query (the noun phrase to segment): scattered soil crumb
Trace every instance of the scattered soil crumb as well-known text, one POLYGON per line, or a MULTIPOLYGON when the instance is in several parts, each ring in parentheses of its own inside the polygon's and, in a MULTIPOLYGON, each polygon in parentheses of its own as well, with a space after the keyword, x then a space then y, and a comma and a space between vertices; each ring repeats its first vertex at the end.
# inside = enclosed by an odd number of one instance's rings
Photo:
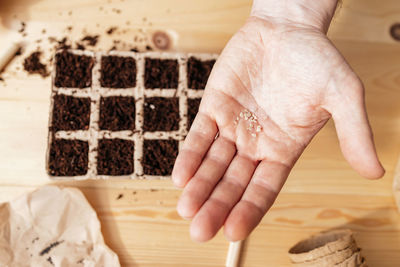
POLYGON ((76 45, 76 49, 81 50, 85 50, 85 46, 80 43, 77 42, 76 45))
POLYGON ((25 22, 21 22, 21 27, 18 32, 21 33, 23 33, 24 32, 26 27, 26 23, 25 22))
POLYGON ((55 241, 57 242, 52 243, 47 247, 42 250, 39 254, 41 256, 42 256, 49 253, 51 250, 52 249, 57 246, 64 242, 65 241, 55 241))
POLYGON ((89 46, 95 46, 97 44, 99 37, 99 35, 95 35, 91 36, 92 35, 88 35, 84 37, 80 40, 83 42, 87 42, 85 43, 89 46))
POLYGON ((65 37, 60 40, 58 40, 54 37, 48 37, 49 42, 52 43, 57 43, 55 47, 55 49, 70 49, 71 47, 72 46, 68 44, 68 41, 66 37, 65 37))
POLYGON ((54 266, 54 264, 51 257, 48 257, 47 260, 50 264, 54 266))
POLYGON ((37 51, 35 52, 34 52, 26 58, 25 59, 23 64, 24 68, 24 70, 28 72, 30 74, 38 74, 42 76, 42 77, 46 77, 49 76, 46 65, 42 64, 40 60, 42 53, 41 51, 37 51))
POLYGON ((119 9, 113 8, 112 11, 118 14, 122 13, 121 12, 121 10, 119 9))
POLYGON ((110 35, 114 33, 117 29, 117 27, 113 27, 109 28, 106 32, 108 35, 110 35))

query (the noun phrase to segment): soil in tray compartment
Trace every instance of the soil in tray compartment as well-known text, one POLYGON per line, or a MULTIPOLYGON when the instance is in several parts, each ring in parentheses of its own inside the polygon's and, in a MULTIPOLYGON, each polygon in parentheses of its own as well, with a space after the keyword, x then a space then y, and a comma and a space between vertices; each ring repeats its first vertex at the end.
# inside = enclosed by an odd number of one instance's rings
POLYGON ((89 98, 80 98, 71 96, 61 95, 55 95, 54 98, 54 102, 52 118, 51 129, 53 131, 66 130, 64 131, 73 130, 87 130, 89 126, 90 116, 90 106, 91 102, 89 98))
POLYGON ((134 145, 133 141, 120 139, 99 139, 98 150, 97 167, 97 171, 99 175, 110 175, 114 176, 121 175, 128 175, 133 173, 134 169, 134 163, 133 159, 134 151, 134 145))
POLYGON ((153 97, 151 98, 146 98, 144 105, 144 119, 143 130, 151 132, 158 131, 173 131, 179 129, 179 98, 173 98, 153 97))
POLYGON ((193 99, 188 99, 188 122, 187 129, 189 130, 197 114, 201 100, 201 98, 197 98, 193 99))
POLYGON ((55 139, 52 143, 50 149, 49 155, 48 170, 50 175, 55 176, 73 176, 86 175, 88 168, 88 142, 84 141, 76 140, 55 139))
POLYGON ((173 166, 178 153, 178 140, 144 140, 143 155, 142 163, 143 169, 145 175, 156 175, 167 176, 171 175, 173 166))
POLYGON ((124 97, 117 96, 113 97, 105 97, 101 98, 100 105, 100 115, 99 126, 101 130, 119 131, 124 130, 134 130, 135 126, 135 99, 132 97, 124 97))
POLYGON ((206 84, 212 69, 215 63, 215 60, 211 60, 203 61, 199 59, 193 58, 195 57, 190 57, 187 63, 187 70, 188 88, 193 89, 205 89, 206 84))
POLYGON ((76 88, 81 88, 90 87, 92 82, 92 70, 94 63, 94 58, 88 56, 82 55, 77 55, 70 53, 66 50, 64 50, 56 55, 56 69, 55 86, 59 87, 76 88))
POLYGON ((136 63, 134 59, 129 57, 107 56, 103 56, 101 62, 101 75, 100 82, 102 87, 115 88, 128 88, 136 86, 136 63))
POLYGON ((145 78, 144 76, 145 87, 153 89, 156 88, 177 88, 178 86, 179 72, 178 61, 169 59, 156 59, 146 58, 145 65, 145 78))

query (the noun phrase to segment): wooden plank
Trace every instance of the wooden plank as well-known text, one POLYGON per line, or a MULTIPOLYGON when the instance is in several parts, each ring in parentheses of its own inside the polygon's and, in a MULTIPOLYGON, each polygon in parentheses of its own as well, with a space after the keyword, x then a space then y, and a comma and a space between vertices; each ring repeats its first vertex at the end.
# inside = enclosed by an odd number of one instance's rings
MULTIPOLYGON (((376 1, 370 0, 361 1, 347 0, 335 20, 329 33, 337 46, 363 80, 366 87, 367 106, 375 136, 378 152, 388 172, 381 181, 368 181, 358 176, 344 160, 339 148, 333 123, 329 123, 316 137, 300 159, 274 206, 245 244, 242 265, 247 267, 270 266, 290 266, 286 251, 297 241, 319 231, 339 227, 348 227, 357 232, 356 238, 371 266, 400 266, 400 218, 392 197, 392 179, 400 147, 400 90, 399 86, 400 66, 400 47, 388 36, 388 28, 400 14, 400 7, 395 0, 376 1)), ((34 76, 28 76, 20 70, 24 57, 20 57, 13 61, 4 77, 7 81, 0 84, 0 201, 7 201, 41 185, 51 183, 80 188, 98 213, 106 243, 119 254, 123 266, 223 266, 228 245, 221 232, 209 243, 200 245, 190 241, 188 234, 189 221, 181 220, 174 209, 180 193, 169 181, 134 181, 124 180, 74 181, 53 182, 48 179, 44 169, 50 92, 50 80, 34 76)), ((113 38, 132 43, 133 36, 148 38, 155 29, 170 30, 177 36, 174 51, 219 52, 230 37, 245 20, 249 12, 251 1, 238 0, 166 1, 159 0, 137 1, 78 0, 60 1, 43 0, 39 1, 8 1, 12 12, 3 6, 0 10, 0 37, 4 36, 10 28, 18 28, 20 23, 13 22, 13 12, 17 12, 17 18, 27 22, 26 39, 30 42, 25 55, 40 46, 48 59, 53 52, 47 38, 54 35, 58 38, 67 35, 76 42, 81 38, 84 31, 102 34, 97 50, 108 50, 113 44, 113 38), (116 25, 121 29, 119 34, 108 37, 103 33, 109 28, 116 25), (71 33, 65 30, 70 24, 74 27, 71 33), (45 27, 46 34, 41 33, 45 27)))
MULTIPOLYGON (((356 232, 356 239, 368 260, 378 266, 397 266, 400 262, 400 247, 395 245, 400 243, 400 217, 397 213, 391 196, 385 197, 355 196, 349 195, 292 193, 290 194, 281 194, 274 206, 263 220, 261 225, 250 237, 245 245, 244 256, 241 266, 290 266, 286 253, 290 246, 299 240, 319 231, 340 227, 349 228, 356 232), (384 257, 385 261, 379 261, 384 257)), ((102 224, 103 233, 108 244, 117 251, 120 256, 124 266, 130 266, 136 264, 140 266, 173 266, 173 264, 181 266, 221 266, 224 261, 227 245, 221 233, 210 243, 200 245, 190 241, 187 232, 189 222, 181 220, 175 210, 175 204, 179 194, 179 190, 160 190, 121 188, 114 189, 108 188, 102 188, 80 187, 97 212, 102 224)), ((5 187, 1 190, 14 191, 15 187, 5 187)))
POLYGON ((400 8, 397 0, 382 0, 384 1, 366 0, 361 1, 353 0, 342 0, 342 4, 335 17, 328 35, 335 39, 341 39, 357 41, 362 41, 378 43, 397 43, 390 35, 390 27, 395 23, 399 23, 400 8))

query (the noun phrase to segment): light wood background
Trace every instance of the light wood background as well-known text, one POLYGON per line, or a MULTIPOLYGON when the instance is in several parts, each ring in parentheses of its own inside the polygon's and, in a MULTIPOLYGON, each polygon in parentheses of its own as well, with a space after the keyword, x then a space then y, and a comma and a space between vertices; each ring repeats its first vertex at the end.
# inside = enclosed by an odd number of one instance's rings
MULTIPOLYGON (((391 190, 394 170, 400 148, 400 44, 390 38, 389 29, 393 22, 400 21, 400 2, 396 0, 347 0, 334 21, 329 33, 335 44, 348 60, 365 83, 367 106, 376 141, 378 152, 387 172, 383 179, 378 181, 367 181, 355 173, 344 160, 340 152, 333 124, 329 123, 316 137, 300 159, 290 176, 275 204, 259 226, 248 239, 245 245, 241 266, 249 267, 264 266, 290 266, 286 253, 289 247, 299 240, 319 231, 337 227, 348 227, 356 231, 356 238, 370 266, 377 267, 400 266, 400 215, 396 209, 391 190)), ((4 46, 6 33, 19 28, 19 20, 25 20, 29 52, 39 46, 51 57, 52 51, 45 39, 49 36, 62 36, 67 34, 65 28, 70 25, 74 27, 69 37, 76 40, 82 36, 82 30, 102 34, 98 49, 109 49, 113 38, 131 42, 134 35, 141 34, 145 38, 151 30, 170 30, 177 36, 174 51, 220 52, 226 42, 245 20, 250 10, 251 1, 227 0, 169 0, 138 0, 134 1, 80 0, 57 1, 53 0, 9 0, 0 2, 0 46, 4 46), (120 33, 116 36, 108 36, 103 34, 109 27, 119 25, 120 33), (43 38, 41 44, 34 41, 43 38), (44 27, 46 34, 40 33, 44 27)), ((61 182, 55 184, 80 187, 98 214, 106 242, 118 255, 123 266, 223 266, 228 245, 222 234, 205 244, 192 243, 188 234, 189 222, 180 219, 174 208, 181 192, 173 187, 170 181, 144 181, 110 180, 105 181, 61 182), (122 193, 122 199, 116 199, 122 193)), ((48 179, 45 170, 45 155, 49 108, 50 80, 34 76, 27 76, 21 69, 22 56, 13 61, 3 76, 5 83, 0 82, 0 201, 8 201, 43 184, 55 183, 48 179)))

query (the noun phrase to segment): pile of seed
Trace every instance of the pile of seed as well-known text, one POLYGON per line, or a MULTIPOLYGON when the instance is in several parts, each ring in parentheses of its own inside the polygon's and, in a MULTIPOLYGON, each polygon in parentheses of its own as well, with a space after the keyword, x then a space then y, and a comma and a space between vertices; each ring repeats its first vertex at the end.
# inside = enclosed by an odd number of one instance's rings
POLYGON ((239 115, 240 116, 237 116, 235 121, 234 122, 235 125, 238 125, 240 120, 245 120, 247 123, 247 128, 246 126, 247 131, 251 134, 252 137, 256 137, 258 132, 259 134, 262 130, 262 126, 259 124, 257 116, 253 113, 246 109, 242 111, 241 111, 239 115))

